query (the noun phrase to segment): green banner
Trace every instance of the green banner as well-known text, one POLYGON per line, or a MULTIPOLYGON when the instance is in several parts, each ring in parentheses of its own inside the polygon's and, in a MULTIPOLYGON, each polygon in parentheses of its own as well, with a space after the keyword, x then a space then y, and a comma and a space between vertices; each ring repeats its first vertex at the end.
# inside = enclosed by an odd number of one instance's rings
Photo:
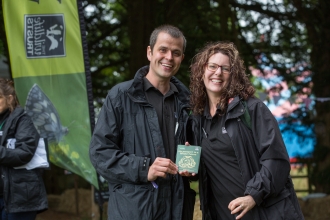
POLYGON ((86 48, 82 20, 82 6, 80 1, 72 0, 2 0, 6 34, 9 49, 11 69, 20 103, 31 117, 41 136, 47 138, 49 145, 49 158, 52 163, 79 175, 98 188, 96 173, 89 159, 89 144, 91 136, 91 122, 94 122, 90 95, 88 87, 89 81, 87 71, 89 74, 88 57, 83 49, 86 48))

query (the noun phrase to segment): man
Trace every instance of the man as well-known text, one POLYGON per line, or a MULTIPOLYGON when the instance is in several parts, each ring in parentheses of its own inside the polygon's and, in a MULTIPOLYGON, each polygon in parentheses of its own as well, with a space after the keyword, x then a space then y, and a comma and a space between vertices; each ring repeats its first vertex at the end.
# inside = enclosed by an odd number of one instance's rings
POLYGON ((150 38, 150 44, 147 48, 147 57, 151 64, 138 70, 133 80, 121 83, 115 86, 110 90, 100 113, 92 138, 90 146, 90 159, 97 172, 109 182, 108 219, 147 220, 163 219, 168 220, 192 219, 195 197, 195 193, 189 186, 188 178, 178 175, 178 167, 174 164, 177 144, 185 144, 184 126, 188 117, 189 97, 189 90, 178 80, 174 76, 177 72, 184 57, 184 52, 186 45, 186 39, 178 28, 168 25, 163 25, 154 30, 150 38))

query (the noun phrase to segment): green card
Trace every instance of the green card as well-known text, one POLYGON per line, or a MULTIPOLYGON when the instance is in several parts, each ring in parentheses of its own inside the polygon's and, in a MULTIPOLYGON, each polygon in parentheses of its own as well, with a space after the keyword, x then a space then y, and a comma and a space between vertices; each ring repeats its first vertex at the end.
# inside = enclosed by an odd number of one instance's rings
POLYGON ((187 171, 190 173, 198 173, 199 165, 200 162, 201 148, 200 146, 194 146, 192 145, 188 146, 182 145, 178 145, 177 150, 176 160, 176 164, 179 168, 179 172, 183 171, 187 171))

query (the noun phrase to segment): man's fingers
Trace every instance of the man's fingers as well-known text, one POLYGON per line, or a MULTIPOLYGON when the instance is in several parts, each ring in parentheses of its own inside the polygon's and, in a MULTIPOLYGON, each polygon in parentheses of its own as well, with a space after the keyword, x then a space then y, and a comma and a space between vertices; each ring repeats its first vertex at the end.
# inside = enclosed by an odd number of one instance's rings
POLYGON ((158 171, 157 170, 154 174, 155 176, 165 178, 167 174, 166 172, 158 171))
POLYGON ((170 159, 157 157, 152 165, 160 166, 162 167, 166 167, 177 171, 178 169, 175 163, 173 163, 170 159))
POLYGON ((178 168, 175 163, 173 163, 170 159, 157 157, 154 162, 149 168, 148 175, 148 179, 149 181, 153 181, 158 178, 156 177, 161 177, 165 178, 167 173, 172 174, 177 174, 178 170, 178 168))

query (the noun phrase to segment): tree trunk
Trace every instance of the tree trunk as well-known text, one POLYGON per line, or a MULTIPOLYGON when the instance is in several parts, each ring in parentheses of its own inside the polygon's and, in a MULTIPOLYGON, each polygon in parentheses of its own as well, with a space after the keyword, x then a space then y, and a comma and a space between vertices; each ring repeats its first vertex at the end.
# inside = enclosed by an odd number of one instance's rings
POLYGON ((147 53, 147 46, 149 45, 149 41, 150 35, 154 28, 154 23, 152 14, 155 0, 149 0, 133 1, 127 0, 128 9, 127 7, 128 13, 128 26, 130 42, 130 49, 129 47, 130 59, 129 65, 130 73, 129 78, 133 78, 137 70, 143 66, 148 64, 147 53))
MULTIPOLYGON (((312 49, 311 58, 314 76, 312 80, 314 84, 313 91, 316 97, 330 97, 330 88, 329 84, 330 80, 330 40, 330 15, 329 17, 330 3, 328 0, 320 0, 318 5, 313 14, 306 14, 302 11, 301 17, 304 17, 308 33, 309 40, 312 44, 312 49)), ((316 187, 315 191, 320 192, 330 193, 330 117, 330 101, 321 102, 317 101, 315 106, 317 114, 314 120, 315 124, 315 130, 317 141, 314 157, 316 164, 313 175, 315 187, 316 187)), ((301 2, 296 0, 295 2, 301 2)))

